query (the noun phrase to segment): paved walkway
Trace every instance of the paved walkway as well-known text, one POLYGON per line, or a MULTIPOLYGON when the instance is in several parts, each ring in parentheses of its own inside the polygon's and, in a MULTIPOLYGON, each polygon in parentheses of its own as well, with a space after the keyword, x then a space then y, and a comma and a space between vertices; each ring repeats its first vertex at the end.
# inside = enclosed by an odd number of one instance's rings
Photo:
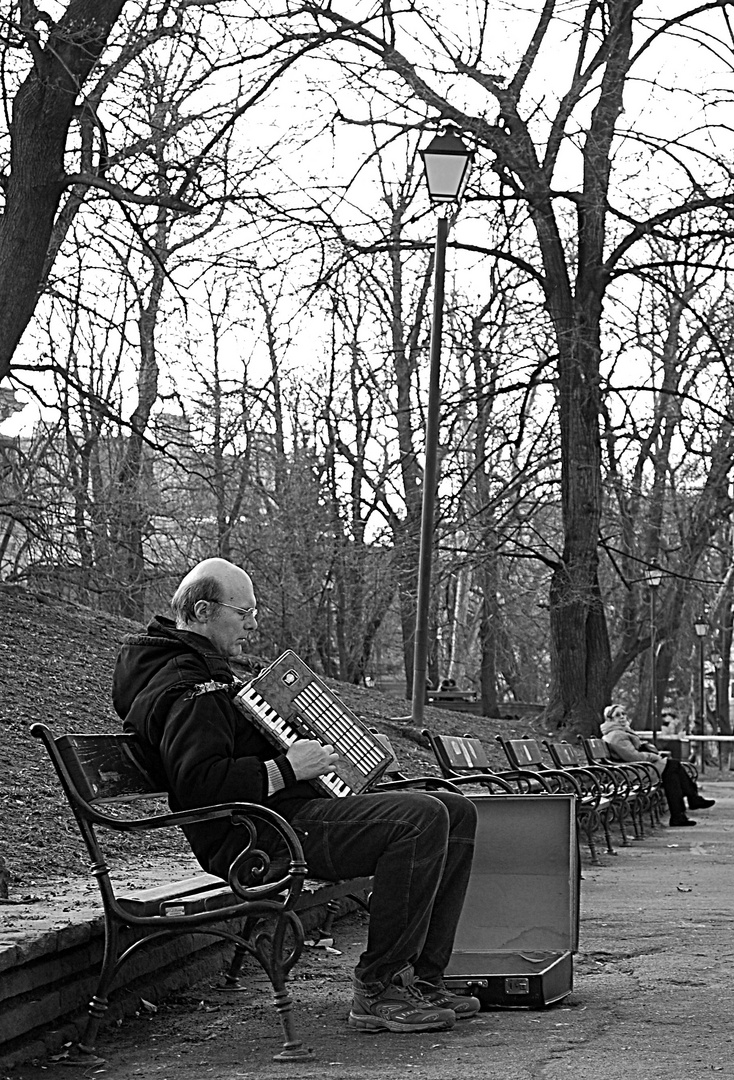
POLYGON ((734 782, 706 775, 705 792, 718 800, 715 809, 697 814, 698 827, 686 830, 662 829, 595 868, 584 866, 581 896, 581 937, 573 995, 548 1010, 486 1013, 446 1034, 364 1036, 350 1030, 344 1021, 349 1001, 349 973, 364 939, 364 919, 357 915, 336 924, 341 957, 312 953, 297 967, 293 986, 300 1031, 315 1055, 313 1062, 281 1064, 270 1060, 280 1043, 266 982, 253 967, 247 994, 231 1000, 202 985, 151 1013, 143 1005, 140 1017, 104 1034, 99 1047, 106 1060, 69 1068, 49 1061, 12 1070, 12 1080, 36 1080, 54 1071, 117 1080, 139 1077, 161 1080, 216 1080, 379 1077, 383 1080, 466 1078, 477 1080, 698 1080, 711 1074, 734 1079, 734 1027, 732 1017, 734 970, 734 782))

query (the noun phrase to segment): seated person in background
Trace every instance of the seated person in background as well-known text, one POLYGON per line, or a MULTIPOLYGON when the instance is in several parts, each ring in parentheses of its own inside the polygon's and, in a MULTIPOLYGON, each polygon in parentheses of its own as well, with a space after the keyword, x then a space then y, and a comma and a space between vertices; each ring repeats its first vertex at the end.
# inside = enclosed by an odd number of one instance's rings
MULTIPOLYGON (((176 621, 161 615, 153 618, 145 632, 127 637, 118 657, 113 680, 113 703, 126 731, 135 733, 153 774, 164 777, 172 810, 198 808, 224 802, 245 801, 265 805, 283 816, 299 834, 310 874, 329 880, 374 875, 367 944, 356 967, 350 1025, 364 1031, 420 1032, 452 1028, 456 1020, 474 1016, 481 1005, 474 996, 453 994, 443 982, 470 877, 477 813, 471 799, 448 791, 425 792, 412 790, 328 797, 308 781, 329 772, 338 759, 333 745, 299 738, 286 749, 274 746, 233 700, 240 687, 229 662, 239 657, 258 621, 253 581, 242 569, 223 559, 212 558, 198 564, 181 582, 170 603, 176 621)), ((249 842, 249 832, 222 821, 191 825, 185 830, 197 859, 206 870, 225 879, 233 859, 249 842)))
POLYGON ((673 709, 667 708, 662 710, 661 717, 661 726, 659 730, 659 736, 662 738, 674 738, 681 734, 683 728, 683 724, 678 717, 676 712, 673 709))
POLYGON ((645 761, 652 763, 661 778, 670 812, 670 827, 694 826, 696 822, 687 817, 684 799, 687 799, 689 808, 694 809, 708 808, 715 804, 715 800, 702 798, 696 784, 679 761, 669 758, 652 744, 644 742, 632 729, 625 710, 621 705, 611 705, 604 710, 604 720, 601 725, 602 738, 609 748, 611 757, 623 762, 645 761))

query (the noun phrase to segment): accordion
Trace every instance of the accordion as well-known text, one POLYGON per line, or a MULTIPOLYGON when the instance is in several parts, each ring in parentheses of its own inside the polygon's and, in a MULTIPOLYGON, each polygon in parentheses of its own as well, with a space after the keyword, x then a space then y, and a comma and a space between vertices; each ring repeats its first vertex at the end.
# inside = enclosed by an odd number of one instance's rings
POLYGON ((363 792, 378 780, 393 761, 393 756, 385 746, 339 698, 294 652, 289 650, 284 653, 237 693, 234 700, 248 718, 278 749, 285 749, 298 739, 312 739, 333 745, 340 758, 331 772, 310 781, 316 788, 332 797, 342 797, 363 792))

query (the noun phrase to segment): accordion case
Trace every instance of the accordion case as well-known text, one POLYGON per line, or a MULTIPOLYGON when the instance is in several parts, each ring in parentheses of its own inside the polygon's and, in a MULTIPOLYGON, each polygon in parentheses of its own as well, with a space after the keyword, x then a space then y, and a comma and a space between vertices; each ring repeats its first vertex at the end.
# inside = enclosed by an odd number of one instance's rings
POLYGON ((454 992, 466 992, 478 997, 483 1008, 542 1008, 566 997, 573 989, 573 955, 578 949, 579 897, 579 865, 574 795, 471 795, 478 812, 478 830, 471 878, 451 957, 443 979, 454 992))

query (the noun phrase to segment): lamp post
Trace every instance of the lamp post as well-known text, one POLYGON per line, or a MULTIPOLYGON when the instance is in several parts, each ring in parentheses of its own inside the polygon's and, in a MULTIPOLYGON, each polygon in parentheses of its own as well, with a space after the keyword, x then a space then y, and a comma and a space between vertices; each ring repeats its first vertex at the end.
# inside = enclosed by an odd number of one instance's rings
POLYGON ((649 590, 650 614, 650 709, 652 736, 653 744, 656 740, 658 727, 657 690, 657 657, 658 653, 657 638, 657 616, 656 609, 657 591, 663 579, 663 571, 656 567, 647 567, 643 573, 649 590))
MULTIPOLYGON (((704 641, 708 628, 705 618, 699 616, 694 623, 694 629, 698 639, 699 649, 698 679, 699 683, 699 712, 700 734, 705 736, 705 679, 704 656, 704 641)), ((701 740, 701 774, 705 772, 705 742, 701 740)))
POLYGON ((332 652, 331 648, 332 630, 332 596, 334 588, 334 582, 330 577, 326 582, 324 587, 325 593, 326 615, 326 647, 325 651, 326 673, 329 677, 333 677, 332 666, 332 652))
MULTIPOLYGON (((713 735, 718 736, 721 730, 720 719, 722 712, 722 706, 724 699, 725 691, 723 674, 724 670, 724 660, 720 653, 716 653, 713 658, 714 672, 715 698, 715 706, 713 720, 713 735)), ((722 764, 722 743, 718 740, 716 744, 717 748, 718 768, 721 772, 722 764)))
MULTIPOLYGON (((440 383, 440 361, 443 320, 445 261, 448 221, 442 208, 438 215, 434 262, 434 290, 430 348, 429 392, 427 411, 417 594, 412 693, 412 722, 420 727, 423 721, 426 692, 428 648, 428 633, 435 505, 437 482, 437 454, 439 430, 440 383)), ((465 146, 454 126, 435 136, 422 154, 429 196, 432 203, 440 208, 459 201, 465 186, 473 153, 465 146)))

